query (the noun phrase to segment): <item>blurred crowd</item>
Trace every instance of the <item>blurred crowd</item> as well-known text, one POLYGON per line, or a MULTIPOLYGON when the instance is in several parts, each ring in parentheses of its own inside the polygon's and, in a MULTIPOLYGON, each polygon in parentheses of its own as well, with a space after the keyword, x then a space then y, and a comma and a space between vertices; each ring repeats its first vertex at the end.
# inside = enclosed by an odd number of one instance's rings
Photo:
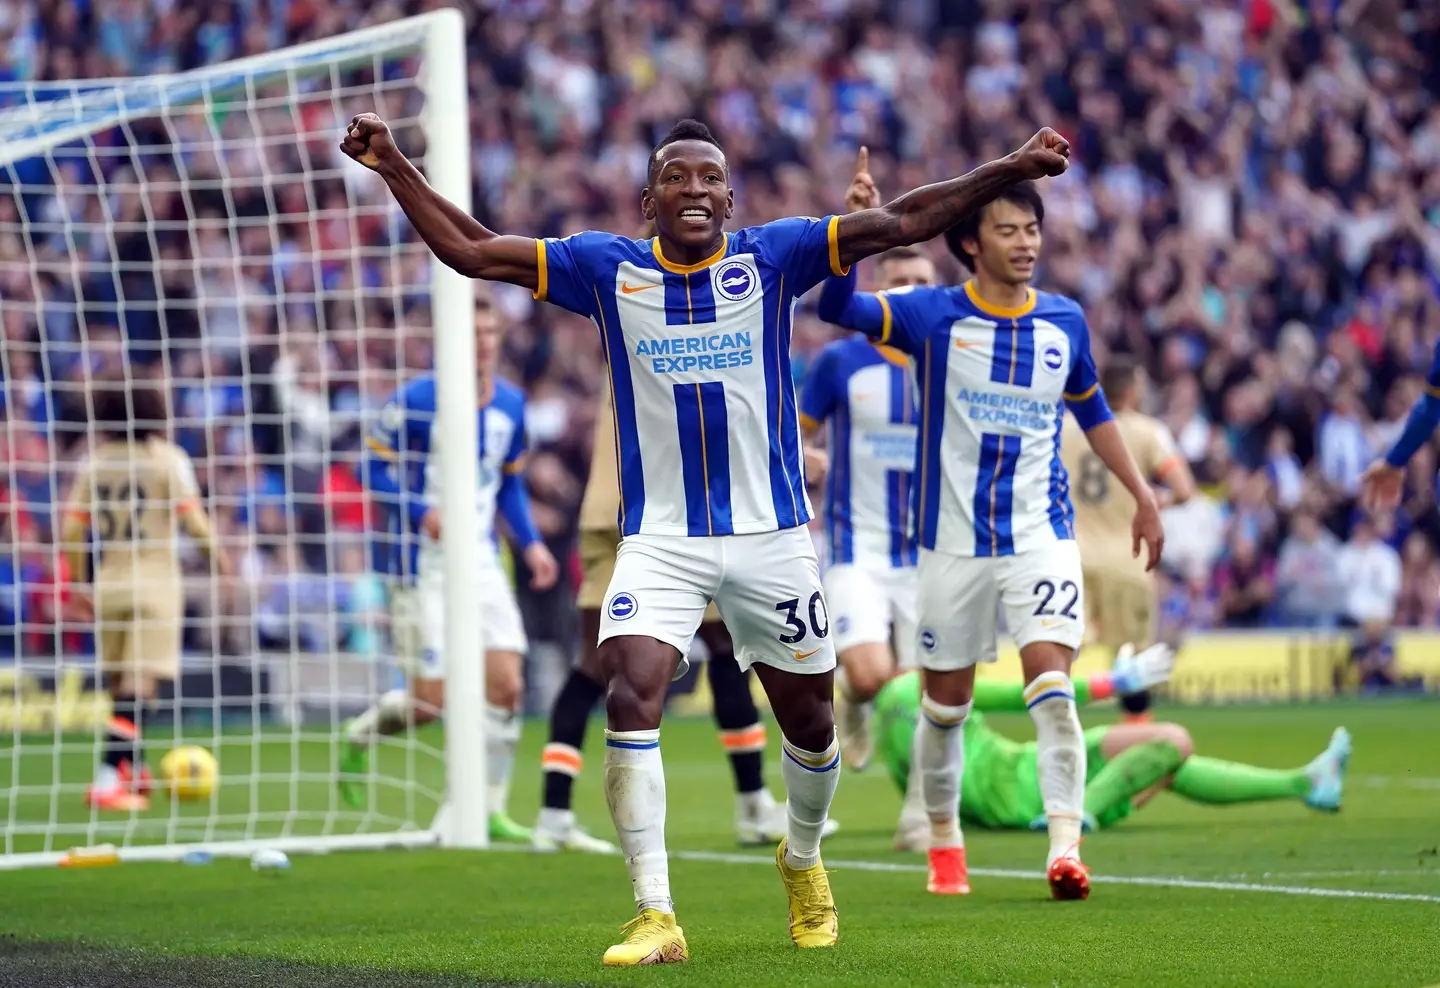
MULTIPOLYGON (((1049 123, 1072 140, 1072 168, 1048 183, 1040 286, 1075 296, 1086 306, 1097 352, 1139 356, 1155 381, 1149 409, 1170 425, 1204 492, 1169 518, 1164 617, 1168 628, 1356 625, 1372 640, 1380 676, 1390 626, 1440 626, 1436 444, 1416 456, 1402 509, 1370 518, 1354 505, 1359 475, 1398 433, 1440 336, 1440 5, 1416 0, 642 0, 470 0, 467 14, 474 213, 495 229, 540 236, 595 228, 638 233, 638 193, 653 140, 682 115, 707 120, 727 148, 740 224, 836 211, 861 144, 885 196, 973 168, 1049 123)), ((428 262, 374 178, 338 159, 339 124, 364 108, 400 122, 401 145, 420 151, 412 64, 403 60, 301 84, 306 99, 257 101, 245 112, 184 111, 98 135, 77 153, 31 161, 15 193, 0 196, 0 304, 5 346, 4 580, 33 587, 41 603, 5 597, 40 628, 59 603, 47 542, 67 463, 84 447, 84 372, 124 359, 172 379, 182 442, 195 456, 223 532, 244 548, 249 614, 222 648, 244 651, 248 636, 310 648, 379 649, 370 621, 383 601, 364 562, 368 510, 353 477, 364 421, 404 377, 429 367, 428 262), (136 146, 169 142, 178 150, 140 160, 136 146)), ((391 0, 39 0, 0 6, 0 77, 24 83, 172 72, 277 49, 448 4, 391 0)), ((601 359, 592 326, 519 292, 494 290, 510 322, 503 372, 530 393, 531 479, 540 527, 562 558, 572 554, 601 359)), ((536 641, 572 633, 566 581, 554 594, 523 602, 536 641)), ((835 332, 804 311, 794 333, 797 377, 835 332)), ((961 277, 940 243, 931 246, 946 278, 961 277)), ((62 98, 78 84, 34 90, 62 98)))

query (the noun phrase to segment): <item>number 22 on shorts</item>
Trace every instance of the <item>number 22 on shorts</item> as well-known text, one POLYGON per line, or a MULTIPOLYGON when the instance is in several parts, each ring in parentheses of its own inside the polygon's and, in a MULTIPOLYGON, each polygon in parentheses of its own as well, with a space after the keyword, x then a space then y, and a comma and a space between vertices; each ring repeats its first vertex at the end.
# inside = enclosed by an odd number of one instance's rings
POLYGON ((1079 600, 1080 590, 1075 581, 1065 580, 1058 585, 1050 580, 1044 579, 1037 582, 1032 592, 1040 600, 1033 613, 1042 618, 1042 627, 1053 627, 1061 623, 1060 619, 1077 620, 1079 616, 1074 610, 1079 600), (1058 595, 1062 605, 1058 611, 1051 605, 1058 595))
POLYGON ((829 620, 822 592, 817 590, 810 597, 808 607, 808 625, 799 614, 800 602, 799 597, 777 603, 774 610, 785 612, 785 623, 793 632, 778 636, 779 642, 792 646, 795 660, 803 660, 818 652, 823 645, 804 652, 799 645, 811 634, 817 639, 823 641, 829 634, 829 620))

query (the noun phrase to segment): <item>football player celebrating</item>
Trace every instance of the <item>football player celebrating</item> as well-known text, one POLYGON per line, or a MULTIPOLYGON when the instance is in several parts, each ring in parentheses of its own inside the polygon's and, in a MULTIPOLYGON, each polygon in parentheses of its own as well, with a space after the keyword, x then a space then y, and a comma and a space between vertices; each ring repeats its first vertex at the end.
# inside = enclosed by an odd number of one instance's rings
POLYGON ((971 709, 976 663, 996 661, 997 612, 1002 608, 1021 655, 1026 703, 1037 728, 1038 773, 1051 837, 1046 869, 1054 898, 1079 900, 1089 895, 1088 873, 1078 857, 1087 757, 1069 668, 1084 634, 1084 587, 1065 470, 1060 455, 1060 434, 1066 408, 1074 415, 1092 449, 1136 499, 1131 552, 1147 544, 1146 570, 1158 564, 1164 539, 1155 496, 1131 455, 1100 391, 1085 315, 1072 299, 1030 288, 1041 243, 1043 203, 1033 183, 1021 183, 966 215, 944 234, 949 248, 975 276, 958 288, 915 287, 872 295, 831 293, 825 318, 893 345, 915 359, 920 413, 920 438, 914 501, 919 542, 917 621, 925 693, 917 742, 923 800, 931 822, 929 890, 937 894, 966 894, 969 888, 959 813, 964 723, 971 709))
POLYGON ((1045 129, 1015 153, 958 178, 915 190, 882 207, 824 219, 790 218, 728 234, 723 227, 734 207, 726 155, 707 127, 682 120, 654 146, 640 202, 643 217, 656 223, 657 237, 641 241, 595 231, 552 241, 496 234, 431 189, 377 116, 364 113, 352 120, 341 144, 344 152, 380 174, 420 235, 443 263, 468 276, 512 283, 594 321, 604 344, 615 414, 622 540, 601 620, 599 661, 607 687, 605 788, 639 912, 603 960, 613 966, 687 960, 688 947, 675 917, 664 837, 666 800, 659 736, 666 693, 712 600, 726 620, 742 668, 755 668, 781 730, 789 825, 775 858, 789 902, 791 940, 801 948, 832 947, 838 940, 838 915, 818 847, 841 766, 833 709, 835 657, 816 555, 806 525, 811 518, 789 355, 792 313, 801 296, 829 275, 844 275, 855 260, 936 237, 979 206, 1025 180, 1065 170, 1069 144, 1045 129))

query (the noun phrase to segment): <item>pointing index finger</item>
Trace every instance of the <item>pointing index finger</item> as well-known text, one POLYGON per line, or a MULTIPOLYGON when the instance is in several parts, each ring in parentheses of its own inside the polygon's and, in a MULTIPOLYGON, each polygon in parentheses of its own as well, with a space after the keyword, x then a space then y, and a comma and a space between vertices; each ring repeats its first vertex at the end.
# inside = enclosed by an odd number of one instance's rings
POLYGON ((857 174, 869 172, 868 163, 868 146, 861 145, 857 160, 856 170, 857 174))

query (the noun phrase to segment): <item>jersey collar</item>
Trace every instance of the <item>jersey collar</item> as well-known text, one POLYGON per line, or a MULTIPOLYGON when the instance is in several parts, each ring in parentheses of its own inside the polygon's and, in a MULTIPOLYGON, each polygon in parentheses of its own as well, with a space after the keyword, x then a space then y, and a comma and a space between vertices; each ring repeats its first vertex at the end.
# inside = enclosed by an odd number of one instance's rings
POLYGON ((652 249, 656 260, 664 270, 678 274, 687 274, 704 269, 716 263, 726 255, 729 247, 728 235, 723 235, 722 244, 716 252, 701 262, 689 265, 683 265, 672 262, 665 258, 658 236, 652 239, 652 249))
POLYGON ((1037 299, 1034 289, 1027 287, 1026 301, 1021 306, 1010 308, 1000 307, 987 302, 980 297, 973 279, 964 282, 964 289, 969 300, 980 312, 986 315, 1003 319, 1018 319, 1030 313, 1035 307, 1037 299))
POLYGON ((486 378, 483 387, 477 389, 477 407, 483 408, 489 405, 494 398, 496 390, 494 374, 486 378))

